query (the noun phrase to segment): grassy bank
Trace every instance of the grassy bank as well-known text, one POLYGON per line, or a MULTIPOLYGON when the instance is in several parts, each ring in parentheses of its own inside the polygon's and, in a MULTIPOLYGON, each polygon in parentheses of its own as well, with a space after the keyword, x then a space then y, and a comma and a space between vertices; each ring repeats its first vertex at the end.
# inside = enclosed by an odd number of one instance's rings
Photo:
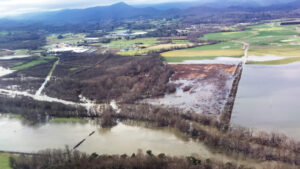
POLYGON ((0 154, 0 169, 11 169, 10 165, 9 164, 9 159, 10 155, 9 154, 1 153, 0 154))
POLYGON ((16 66, 11 69, 15 70, 20 70, 29 68, 43 63, 46 63, 50 60, 46 59, 38 58, 40 59, 34 60, 32 61, 27 63, 16 66))
POLYGON ((50 121, 50 122, 55 123, 84 123, 88 122, 88 120, 83 118, 69 117, 71 118, 56 117, 51 120, 50 121))

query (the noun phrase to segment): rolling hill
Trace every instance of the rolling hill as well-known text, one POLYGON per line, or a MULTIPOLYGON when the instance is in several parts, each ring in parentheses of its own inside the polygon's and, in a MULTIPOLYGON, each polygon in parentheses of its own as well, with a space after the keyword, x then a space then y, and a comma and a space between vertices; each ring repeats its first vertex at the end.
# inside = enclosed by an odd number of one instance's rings
POLYGON ((83 9, 71 9, 52 12, 48 12, 31 14, 25 15, 18 19, 22 20, 45 21, 48 23, 55 23, 60 22, 67 23, 65 22, 71 23, 78 22, 82 23, 83 22, 97 21, 108 20, 117 20, 134 18, 141 17, 145 18, 150 17, 160 16, 164 14, 164 12, 150 7, 140 8, 136 8, 126 4, 122 2, 109 6, 102 6, 83 9))

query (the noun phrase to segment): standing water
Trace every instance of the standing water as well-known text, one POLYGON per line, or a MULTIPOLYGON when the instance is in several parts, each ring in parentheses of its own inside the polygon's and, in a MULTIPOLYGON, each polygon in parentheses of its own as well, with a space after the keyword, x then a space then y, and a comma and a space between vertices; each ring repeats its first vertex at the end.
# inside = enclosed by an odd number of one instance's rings
POLYGON ((0 77, 3 76, 4 76, 13 72, 13 70, 7 69, 3 67, 0 67, 0 77))
POLYGON ((197 157, 218 159, 224 161, 238 161, 242 163, 247 162, 241 157, 231 157, 221 152, 209 147, 198 141, 190 139, 185 135, 174 129, 168 128, 157 128, 145 123, 133 121, 127 121, 118 123, 118 125, 111 128, 101 128, 97 121, 93 120, 86 120, 75 122, 57 122, 53 121, 43 124, 32 126, 21 120, 0 114, 0 151, 6 151, 29 152, 36 152, 40 150, 55 148, 63 148, 67 145, 71 148, 78 144, 81 140, 86 139, 77 149, 82 152, 85 152, 90 154, 95 152, 99 154, 128 154, 137 153, 138 149, 142 150, 144 152, 150 150, 155 154, 164 153, 173 156, 186 156, 193 155, 197 157))
POLYGON ((300 63, 287 64, 289 65, 271 66, 245 65, 241 81, 239 87, 232 116, 232 123, 243 126, 254 128, 261 130, 266 130, 272 132, 280 132, 285 134, 298 140, 300 140, 300 106, 299 102, 300 90, 300 63))
POLYGON ((30 57, 30 55, 10 55, 8 56, 2 56, 1 55, 0 60, 4 60, 17 59, 23 58, 30 57))
POLYGON ((90 153, 96 152, 100 154, 111 154, 136 153, 138 149, 142 149, 145 153, 146 150, 151 150, 155 153, 161 153, 161 152, 172 155, 190 155, 194 153, 209 157, 213 157, 213 153, 206 147, 204 145, 189 139, 182 134, 173 130, 166 128, 143 127, 140 123, 132 121, 121 123, 114 127, 105 129, 100 127, 95 120, 87 120, 76 122, 57 122, 51 121, 45 124, 36 125, 32 126, 19 119, 3 115, 0 115, 0 150, 8 151, 29 152, 36 152, 40 150, 51 148, 63 148, 67 145, 72 148, 85 137, 86 141, 78 147, 79 151, 90 153), (93 130, 96 133, 88 137, 87 137, 93 130))

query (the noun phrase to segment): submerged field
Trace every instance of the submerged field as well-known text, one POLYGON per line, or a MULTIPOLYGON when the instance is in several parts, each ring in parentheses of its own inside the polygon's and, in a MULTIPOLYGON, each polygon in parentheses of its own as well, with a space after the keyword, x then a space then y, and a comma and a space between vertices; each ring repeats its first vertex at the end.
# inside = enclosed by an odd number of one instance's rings
POLYGON ((272 66, 268 65, 264 66, 260 65, 246 65, 244 68, 243 75, 241 79, 234 108, 233 110, 231 123, 241 125, 253 128, 258 128, 266 131, 275 132, 281 132, 300 141, 300 119, 299 112, 300 106, 298 103, 298 98, 300 94, 300 82, 299 75, 300 71, 299 62, 286 65, 280 65, 272 66))
POLYGON ((144 102, 156 105, 161 105, 167 107, 179 108, 185 111, 193 111, 199 114, 202 114, 218 116, 222 113, 230 92, 232 88, 233 82, 235 79, 235 73, 238 67, 235 65, 207 64, 195 64, 191 65, 187 64, 173 64, 172 67, 174 68, 175 72, 171 78, 169 83, 174 84, 177 89, 175 93, 167 94, 162 97, 148 99, 144 102))

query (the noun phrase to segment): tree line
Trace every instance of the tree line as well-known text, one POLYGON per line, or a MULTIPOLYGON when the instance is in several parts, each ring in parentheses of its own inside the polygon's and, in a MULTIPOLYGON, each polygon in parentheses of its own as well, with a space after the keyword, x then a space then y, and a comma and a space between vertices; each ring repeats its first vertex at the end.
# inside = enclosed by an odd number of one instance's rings
POLYGON ((67 148, 64 150, 59 149, 55 150, 47 150, 39 152, 39 155, 33 156, 27 156, 21 155, 17 157, 10 157, 10 166, 14 169, 254 169, 254 168, 236 164, 231 162, 224 163, 215 160, 207 159, 201 159, 190 156, 188 157, 171 157, 166 155, 162 153, 155 156, 150 149, 144 153, 140 150, 136 153, 129 155, 125 154, 121 155, 99 155, 95 153, 90 155, 76 151, 72 151, 67 148))

